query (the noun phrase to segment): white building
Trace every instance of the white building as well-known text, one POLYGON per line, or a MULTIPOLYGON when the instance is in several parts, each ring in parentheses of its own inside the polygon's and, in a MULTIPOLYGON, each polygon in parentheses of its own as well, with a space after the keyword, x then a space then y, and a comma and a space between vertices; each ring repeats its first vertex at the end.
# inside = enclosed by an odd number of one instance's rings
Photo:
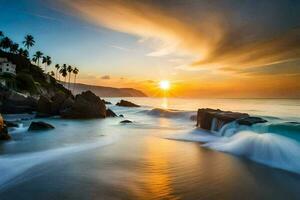
POLYGON ((16 75, 16 65, 15 65, 7 60, 7 58, 0 58, 0 74, 8 73, 9 74, 16 75))

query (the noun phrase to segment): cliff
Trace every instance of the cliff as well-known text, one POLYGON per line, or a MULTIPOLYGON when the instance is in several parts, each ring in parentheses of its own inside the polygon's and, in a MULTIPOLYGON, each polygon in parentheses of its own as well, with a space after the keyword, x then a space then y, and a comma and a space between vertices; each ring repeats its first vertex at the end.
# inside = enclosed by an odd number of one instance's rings
POLYGON ((120 88, 108 87, 92 85, 89 85, 78 83, 74 86, 72 83, 71 87, 73 88, 73 86, 75 88, 74 92, 76 94, 80 93, 84 91, 89 90, 93 92, 97 95, 101 97, 147 97, 147 95, 141 91, 133 88, 120 88))

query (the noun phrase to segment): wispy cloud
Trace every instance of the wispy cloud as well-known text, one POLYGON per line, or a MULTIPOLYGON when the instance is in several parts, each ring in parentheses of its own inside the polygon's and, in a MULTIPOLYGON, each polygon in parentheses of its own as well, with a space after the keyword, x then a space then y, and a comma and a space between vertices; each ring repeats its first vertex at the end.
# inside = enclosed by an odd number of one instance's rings
MULTIPOLYGON (((228 67, 236 68, 243 67, 256 67, 299 57, 300 55, 300 31, 295 25, 287 26, 283 29, 277 24, 273 21, 282 21, 289 16, 290 9, 279 5, 276 8, 272 3, 262 2, 269 5, 268 10, 263 10, 257 5, 258 8, 252 8, 257 15, 257 20, 241 22, 237 20, 249 17, 241 12, 235 11, 221 3, 210 3, 210 1, 186 1, 186 3, 175 1, 160 3, 153 1, 126 1, 112 0, 108 1, 102 0, 79 0, 67 1, 63 1, 84 18, 102 26, 118 31, 135 35, 141 37, 140 41, 151 40, 155 41, 157 48, 147 56, 163 56, 173 54, 188 54, 198 58, 191 63, 185 63, 191 67, 218 68, 218 69, 228 67), (265 33, 260 31, 264 28, 265 18, 272 16, 276 16, 276 12, 281 12, 278 19, 274 19, 270 18, 269 27, 265 27, 265 33), (197 8, 198 12, 189 11, 197 8), (236 15, 242 15, 237 18, 236 15)), ((115 48, 126 51, 126 48, 115 46, 115 48)), ((291 14, 300 16, 296 12, 291 14)))

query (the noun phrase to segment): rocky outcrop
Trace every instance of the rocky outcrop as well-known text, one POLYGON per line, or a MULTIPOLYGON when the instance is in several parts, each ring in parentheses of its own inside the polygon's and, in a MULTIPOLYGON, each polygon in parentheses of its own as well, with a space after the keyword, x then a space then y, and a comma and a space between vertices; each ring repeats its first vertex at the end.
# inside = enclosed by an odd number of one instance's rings
POLYGON ((46 97, 44 96, 40 96, 39 101, 38 99, 37 112, 39 117, 46 116, 50 116, 52 115, 51 108, 52 101, 46 97))
POLYGON ((87 92, 83 92, 75 97, 74 103, 68 108, 61 112, 61 116, 64 118, 82 119, 95 118, 105 118, 106 116, 106 107, 102 100, 100 98, 90 91, 85 91, 87 92))
POLYGON ((72 97, 73 96, 68 96, 68 95, 62 92, 57 92, 50 98, 49 98, 45 96, 40 96, 39 100, 38 101, 37 112, 39 117, 46 117, 56 115, 60 115, 61 112, 66 109, 71 107, 73 105, 74 101, 72 97))
POLYGON ((7 128, 6 124, 5 124, 1 114, 0 115, 0 140, 7 140, 11 139, 10 134, 9 136, 7 128))
POLYGON ((106 117, 117 117, 117 113, 116 115, 111 109, 107 109, 106 112, 106 117))
POLYGON ((61 110, 63 109, 62 106, 67 99, 68 97, 65 93, 61 92, 57 92, 51 99, 51 113, 54 115, 59 115, 61 110))
POLYGON ((128 120, 124 120, 119 123, 124 124, 134 123, 132 121, 128 120))
POLYGON ((259 117, 245 117, 247 118, 238 119, 237 122, 238 124, 243 125, 251 126, 251 125, 259 123, 264 123, 268 121, 259 117))
POLYGON ((70 96, 70 97, 67 98, 63 103, 60 108, 59 114, 60 114, 66 110, 71 108, 74 103, 74 98, 70 96))
POLYGON ((197 126, 204 129, 217 131, 221 129, 225 124, 235 121, 239 124, 242 125, 252 125, 258 123, 263 123, 267 121, 263 119, 258 117, 250 117, 249 114, 245 113, 234 112, 228 111, 224 111, 217 109, 218 110, 212 109, 207 108, 205 109, 199 109, 197 115, 197 126))
POLYGON ((27 113, 31 113, 36 110, 37 106, 37 100, 29 96, 29 97, 26 96, 13 91, 2 91, 1 94, 1 99, 2 103, 0 106, 0 111, 5 114, 14 114, 27 113))
POLYGON ((55 127, 50 124, 40 121, 36 122, 32 122, 29 127, 28 130, 29 131, 37 131, 44 130, 48 130, 55 129, 53 128, 55 127))
POLYGON ((4 124, 9 128, 14 128, 19 127, 18 123, 11 121, 4 121, 4 124))
POLYGON ((117 106, 128 107, 140 107, 140 106, 131 102, 124 100, 122 100, 116 104, 117 106))
POLYGON ((103 99, 104 100, 102 100, 104 104, 111 105, 112 103, 103 99))

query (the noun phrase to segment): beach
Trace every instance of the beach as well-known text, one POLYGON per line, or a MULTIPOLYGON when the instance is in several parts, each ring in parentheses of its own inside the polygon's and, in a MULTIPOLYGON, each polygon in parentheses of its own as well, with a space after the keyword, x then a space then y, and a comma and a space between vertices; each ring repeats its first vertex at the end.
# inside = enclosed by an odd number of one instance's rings
MULTIPOLYGON (((10 129, 12 140, 1 144, 0 170, 5 173, 0 174, 0 199, 32 199, 34 194, 34 199, 221 199, 296 199, 300 195, 298 188, 300 182, 299 163, 292 155, 299 155, 299 130, 297 124, 300 120, 298 115, 300 108, 299 100, 249 99, 175 99, 145 98, 129 98, 127 99, 142 106, 135 108, 121 107, 113 105, 120 99, 114 98, 109 99, 113 104, 108 107, 118 114, 123 114, 124 118, 114 118, 83 120, 69 120, 56 117, 39 119, 55 126, 55 129, 47 131, 27 132, 27 128, 32 120, 22 120, 18 128, 10 129), (221 135, 196 128, 195 122, 189 117, 196 114, 197 109, 207 107, 244 112, 267 119, 267 123, 253 125, 245 131, 242 127, 233 135, 221 135), (119 124, 124 119, 132 120, 132 124, 119 124)), ((12 119, 18 116, 3 116, 12 119)))

